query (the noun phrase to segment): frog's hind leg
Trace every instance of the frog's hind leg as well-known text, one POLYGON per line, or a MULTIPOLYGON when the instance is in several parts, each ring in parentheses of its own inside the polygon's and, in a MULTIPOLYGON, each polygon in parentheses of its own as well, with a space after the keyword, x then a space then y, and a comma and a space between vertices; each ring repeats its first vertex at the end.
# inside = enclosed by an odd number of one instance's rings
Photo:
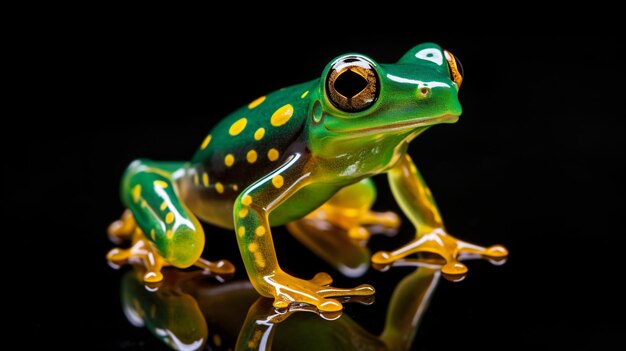
POLYGON ((112 249, 106 257, 115 264, 138 261, 142 262, 148 271, 143 279, 150 282, 156 282, 162 279, 160 271, 163 266, 170 265, 180 268, 184 268, 194 265, 219 275, 234 273, 234 266, 226 260, 215 262, 206 261, 200 257, 204 247, 204 234, 203 229, 196 217, 179 199, 176 182, 172 176, 173 172, 182 168, 183 164, 169 163, 160 163, 144 160, 137 160, 129 166, 123 178, 121 192, 123 201, 128 209, 119 221, 114 222, 109 228, 109 236, 116 240, 132 238, 132 246, 127 249, 112 249))
POLYGON ((347 276, 354 277, 362 275, 369 267, 370 252, 366 245, 368 240, 372 234, 383 233, 389 235, 395 234, 400 224, 399 216, 392 212, 373 212, 371 208, 376 198, 376 189, 372 179, 366 179, 342 189, 323 205, 302 219, 292 222, 287 225, 288 230, 300 241, 312 251, 347 276))
POLYGON ((129 209, 125 210, 120 219, 115 221, 109 225, 107 231, 110 240, 116 244, 121 244, 123 241, 130 240, 137 226, 131 211, 129 209))
POLYGON ((160 282, 163 278, 161 271, 163 267, 168 265, 156 249, 145 236, 140 228, 134 228, 132 236, 132 246, 126 249, 119 248, 115 248, 109 251, 107 255, 107 259, 113 266, 120 266, 129 263, 138 263, 143 264, 146 269, 144 276, 144 281, 151 283, 160 282))

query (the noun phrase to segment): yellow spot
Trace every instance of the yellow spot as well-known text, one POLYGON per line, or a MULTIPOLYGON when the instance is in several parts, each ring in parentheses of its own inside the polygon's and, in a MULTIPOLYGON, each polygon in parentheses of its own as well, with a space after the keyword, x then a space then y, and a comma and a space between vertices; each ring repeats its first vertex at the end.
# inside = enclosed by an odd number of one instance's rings
POLYGON ((258 140, 262 139, 265 133, 265 129, 263 128, 258 128, 254 135, 254 139, 258 141, 258 140))
POLYGON ((151 229, 150 234, 153 241, 156 241, 156 234, 154 229, 151 229))
POLYGON ((132 192, 133 201, 136 203, 138 202, 141 196, 141 185, 138 184, 133 187, 132 192))
POLYGON ((276 188, 280 188, 283 186, 284 182, 284 178, 280 175, 277 175, 272 178, 272 183, 276 188))
POLYGON ((277 149, 273 148, 272 148, 268 151, 267 155, 269 160, 272 161, 276 161, 279 157, 279 153, 277 149))
POLYGON ((258 236, 263 236, 266 232, 266 231, 264 226, 260 226, 256 228, 255 233, 258 236))
POLYGON ((247 154, 246 156, 247 160, 249 163, 253 163, 256 162, 257 158, 257 152, 254 150, 250 150, 247 154))
POLYGON ((174 220, 174 214, 171 212, 169 212, 166 216, 165 220, 167 224, 171 224, 174 220))
POLYGON ((161 180, 157 180, 155 181, 154 182, 154 186, 159 187, 164 189, 168 187, 168 184, 165 182, 161 180))
POLYGON ((238 191, 238 186, 239 185, 235 184, 232 186, 234 191, 238 191))
POLYGON ((252 197, 249 195, 245 195, 242 200, 242 204, 245 206, 249 206, 252 202, 252 197))
POLYGON ((265 266, 265 260, 263 256, 260 252, 256 251, 258 252, 254 252, 255 260, 256 265, 260 268, 264 268, 265 266))
POLYGON ((163 211, 167 208, 167 202, 165 201, 164 200, 160 207, 160 210, 163 211))
POLYGON ((173 238, 173 234, 172 230, 167 230, 166 235, 168 239, 172 239, 173 238))
POLYGON ((293 107, 291 104, 287 104, 275 111, 273 115, 271 117, 271 122, 272 126, 277 127, 281 126, 288 122, 291 117, 292 117, 293 113, 293 107))
POLYGON ((197 173, 195 174, 194 175, 194 183, 197 187, 199 184, 199 178, 197 173))
POLYGON ((249 209, 244 207, 244 208, 241 209, 238 214, 240 218, 244 218, 248 215, 249 211, 249 209))
POLYGON ((222 183, 218 182, 217 182, 215 186, 216 191, 221 194, 222 193, 224 192, 224 187, 222 183))
POLYGON ((258 106, 265 101, 266 97, 267 96, 262 96, 258 98, 251 102, 248 106, 249 109, 253 109, 258 106))
POLYGON ((308 90, 304 92, 301 96, 302 100, 303 99, 308 95, 309 91, 308 90))
POLYGON ((253 242, 249 244, 248 248, 250 252, 255 252, 258 248, 258 244, 253 242))
POLYGON ((241 226, 242 227, 239 227, 237 232, 240 237, 243 237, 245 234, 245 227, 241 226))
POLYGON ((247 124, 247 119, 245 118, 241 118, 232 124, 229 130, 229 133, 231 136, 235 136, 241 133, 245 128, 247 124))
POLYGON ((211 142, 212 136, 210 133, 204 140, 201 145, 201 150, 204 150, 209 144, 211 142))
POLYGON ((213 338, 213 342, 215 346, 219 348, 222 344, 222 340, 219 334, 214 334, 213 338))
POLYGON ((204 186, 207 187, 209 186, 209 177, 207 173, 205 171, 202 176, 202 181, 204 186))
POLYGON ((258 349, 257 345, 260 345, 261 339, 263 336, 263 331, 259 329, 261 329, 262 328, 257 328, 254 333, 254 334, 251 339, 251 342, 255 345, 254 349, 258 349))
POLYGON ((146 208, 148 206, 146 201, 142 199, 141 202, 141 206, 142 208, 146 208))
POLYGON ((225 157, 224 162, 227 167, 231 167, 233 164, 235 160, 234 156, 231 154, 227 154, 225 157))

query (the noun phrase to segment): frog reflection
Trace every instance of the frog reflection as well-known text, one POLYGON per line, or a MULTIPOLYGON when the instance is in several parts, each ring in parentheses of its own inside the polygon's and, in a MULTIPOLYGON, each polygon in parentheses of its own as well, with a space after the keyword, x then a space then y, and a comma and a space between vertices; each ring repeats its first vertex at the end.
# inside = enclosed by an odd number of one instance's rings
MULTIPOLYGON (((410 348, 419 321, 440 277, 439 266, 420 267, 404 278, 395 289, 388 308, 384 331, 378 336, 370 333, 343 312, 321 312, 311 305, 294 305, 282 310, 274 308, 271 300, 259 296, 248 281, 233 281, 221 283, 206 279, 201 272, 183 272, 170 269, 164 270, 164 281, 157 287, 144 285, 142 269, 138 268, 125 274, 121 286, 124 313, 132 324, 139 327, 144 326, 156 337, 175 350, 201 350, 208 343, 212 349, 235 350, 257 349, 262 350, 294 350, 294 345, 303 350, 360 350, 365 348, 375 350, 404 350, 410 348)), ((371 303, 365 298, 356 302, 371 303)), ((345 298, 341 303, 352 302, 349 298, 345 298)))
POLYGON ((146 285, 143 280, 144 270, 137 266, 123 276, 121 284, 121 299, 124 313, 131 324, 138 327, 145 327, 156 337, 175 350, 201 350, 210 339, 214 346, 233 345, 238 336, 238 330, 244 321, 248 308, 259 296, 252 288, 249 282, 235 281, 222 284, 207 280, 201 272, 188 272, 165 269, 163 282, 153 285, 146 285))
POLYGON ((269 300, 260 299, 251 307, 238 339, 236 350, 404 350, 408 350, 413 343, 415 333, 441 275, 440 270, 441 266, 427 264, 407 276, 396 286, 388 308, 383 332, 379 335, 372 334, 347 315, 343 314, 335 321, 328 321, 309 313, 298 313, 287 319, 288 315, 294 312, 290 310, 283 314, 277 313, 269 300))

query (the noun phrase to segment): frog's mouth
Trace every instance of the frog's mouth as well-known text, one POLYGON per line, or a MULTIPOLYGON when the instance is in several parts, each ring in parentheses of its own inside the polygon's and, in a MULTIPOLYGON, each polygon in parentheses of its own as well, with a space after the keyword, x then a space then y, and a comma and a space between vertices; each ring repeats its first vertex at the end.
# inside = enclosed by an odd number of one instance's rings
POLYGON ((446 115, 435 117, 422 118, 394 123, 355 129, 336 129, 328 126, 324 122, 324 128, 329 131, 335 133, 367 134, 372 134, 381 132, 387 132, 400 131, 408 129, 412 129, 431 126, 436 124, 445 123, 453 123, 459 120, 459 115, 446 114, 446 115))

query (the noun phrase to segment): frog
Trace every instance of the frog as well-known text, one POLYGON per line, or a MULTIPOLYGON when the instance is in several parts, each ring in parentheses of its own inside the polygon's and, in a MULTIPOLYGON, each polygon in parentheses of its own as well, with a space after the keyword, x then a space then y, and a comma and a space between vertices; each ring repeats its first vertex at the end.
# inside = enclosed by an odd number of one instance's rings
POLYGON ((326 312, 343 310, 341 299, 346 296, 369 296, 376 290, 368 284, 347 288, 333 287, 330 274, 320 272, 311 279, 302 279, 286 272, 279 264, 273 241, 272 228, 300 220, 323 210, 326 224, 343 228, 357 236, 369 235, 362 230, 368 224, 395 227, 399 225, 398 217, 370 210, 377 194, 373 176, 386 173, 394 199, 415 228, 415 238, 394 250, 378 252, 371 256, 371 263, 388 266, 412 254, 436 254, 446 262, 440 270, 446 274, 465 274, 468 268, 458 259, 464 255, 504 258, 509 252, 501 245, 485 247, 460 240, 448 233, 431 191, 407 151, 410 142, 434 125, 455 123, 463 112, 458 96, 464 74, 460 60, 449 51, 434 43, 422 43, 407 51, 395 64, 380 64, 365 54, 349 53, 331 59, 317 79, 278 90, 255 99, 225 117, 209 131, 190 161, 165 162, 140 159, 132 162, 121 177, 121 199, 126 209, 121 218, 108 227, 109 236, 116 241, 127 239, 132 241, 130 248, 115 247, 106 255, 110 263, 120 265, 129 261, 142 262, 146 267, 145 282, 157 282, 163 279, 161 269, 166 266, 181 268, 196 266, 219 275, 234 272, 234 266, 229 260, 209 261, 202 258, 205 236, 201 222, 233 231, 250 282, 260 295, 273 299, 273 307, 284 308, 293 304, 307 304, 326 312))

